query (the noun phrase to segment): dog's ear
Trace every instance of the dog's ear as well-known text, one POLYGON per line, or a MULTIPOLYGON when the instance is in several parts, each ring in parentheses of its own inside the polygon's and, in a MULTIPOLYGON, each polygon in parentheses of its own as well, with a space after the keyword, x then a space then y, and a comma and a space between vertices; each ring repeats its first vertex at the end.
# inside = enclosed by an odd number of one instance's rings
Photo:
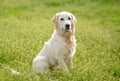
POLYGON ((54 22, 55 27, 58 27, 58 17, 59 13, 57 13, 52 19, 53 24, 54 22))
POLYGON ((73 21, 74 25, 77 21, 76 17, 72 14, 71 14, 73 21))
POLYGON ((71 13, 72 19, 72 25, 71 23, 73 34, 75 34, 75 24, 77 21, 76 17, 72 14, 71 13))

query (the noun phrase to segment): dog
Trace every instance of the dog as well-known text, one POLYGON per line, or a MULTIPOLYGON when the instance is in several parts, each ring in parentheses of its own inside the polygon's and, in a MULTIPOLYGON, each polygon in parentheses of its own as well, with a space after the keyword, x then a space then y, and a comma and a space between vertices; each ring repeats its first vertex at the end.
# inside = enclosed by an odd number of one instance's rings
POLYGON ((75 30, 75 24, 77 20, 76 20, 75 16, 71 13, 66 11, 62 11, 62 12, 57 13, 53 18, 52 20, 55 26, 54 32, 51 37, 48 41, 49 42, 46 42, 44 46, 38 55, 33 59, 33 63, 32 68, 34 73, 41 73, 45 72, 46 69, 51 69, 49 70, 54 71, 58 65, 59 66, 60 66, 63 71, 68 72, 69 72, 69 70, 73 68, 72 60, 74 55, 76 51, 76 47, 75 30))

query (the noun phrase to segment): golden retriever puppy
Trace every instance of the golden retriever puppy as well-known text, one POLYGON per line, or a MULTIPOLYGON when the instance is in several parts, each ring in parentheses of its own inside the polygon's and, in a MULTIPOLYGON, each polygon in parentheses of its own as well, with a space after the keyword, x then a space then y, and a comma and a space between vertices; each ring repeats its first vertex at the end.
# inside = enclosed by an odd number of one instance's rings
POLYGON ((35 73, 43 73, 46 69, 50 68, 49 69, 53 70, 58 66, 60 66, 63 71, 69 72, 68 68, 69 69, 72 69, 72 59, 75 53, 76 49, 76 40, 74 35, 75 33, 75 24, 76 20, 75 16, 71 13, 64 11, 57 13, 53 18, 52 20, 55 26, 55 28, 54 32, 51 37, 45 45, 37 56, 33 59, 33 63, 32 68, 35 73))

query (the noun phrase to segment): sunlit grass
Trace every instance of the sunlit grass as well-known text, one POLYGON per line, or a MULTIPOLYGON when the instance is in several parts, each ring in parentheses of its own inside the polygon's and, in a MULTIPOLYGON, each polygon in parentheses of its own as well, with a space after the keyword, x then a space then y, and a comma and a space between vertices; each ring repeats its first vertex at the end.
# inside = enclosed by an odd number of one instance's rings
POLYGON ((60 0, 62 1, 52 0, 53 1, 47 0, 42 1, 36 0, 1 0, 0 3, 0 81, 119 81, 120 79, 120 22, 119 24, 120 18, 120 8, 119 4, 120 2, 117 0, 86 0, 88 1, 82 0, 60 0), (45 41, 47 41, 50 37, 54 29, 54 25, 51 21, 52 17, 58 12, 64 10, 72 12, 76 17, 77 19, 76 29, 77 49, 76 54, 73 61, 74 63, 74 67, 70 72, 69 74, 61 71, 62 70, 58 70, 56 71, 51 73, 49 72, 44 75, 36 75, 32 74, 31 70, 32 62, 33 58, 37 55, 43 46, 45 41), (11 69, 15 70, 15 71, 21 73, 18 75, 16 75, 11 72, 11 69))

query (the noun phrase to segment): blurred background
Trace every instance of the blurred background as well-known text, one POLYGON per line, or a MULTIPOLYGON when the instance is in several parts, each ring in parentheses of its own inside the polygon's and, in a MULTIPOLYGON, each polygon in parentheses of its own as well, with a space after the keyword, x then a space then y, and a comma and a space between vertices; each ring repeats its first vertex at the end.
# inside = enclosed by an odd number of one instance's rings
POLYGON ((120 81, 120 0, 0 0, 0 81, 120 81), (49 72, 44 75, 33 75, 31 71, 32 63, 33 58, 36 56, 44 45, 44 41, 45 43, 50 37, 53 32, 54 28, 54 26, 51 20, 56 13, 62 11, 67 11, 72 13, 76 16, 77 20, 76 27, 76 34, 75 34, 77 41, 77 50, 74 59, 73 64, 74 62, 74 66, 73 70, 71 70, 69 74, 62 72, 60 69, 56 71, 51 73, 49 72))

